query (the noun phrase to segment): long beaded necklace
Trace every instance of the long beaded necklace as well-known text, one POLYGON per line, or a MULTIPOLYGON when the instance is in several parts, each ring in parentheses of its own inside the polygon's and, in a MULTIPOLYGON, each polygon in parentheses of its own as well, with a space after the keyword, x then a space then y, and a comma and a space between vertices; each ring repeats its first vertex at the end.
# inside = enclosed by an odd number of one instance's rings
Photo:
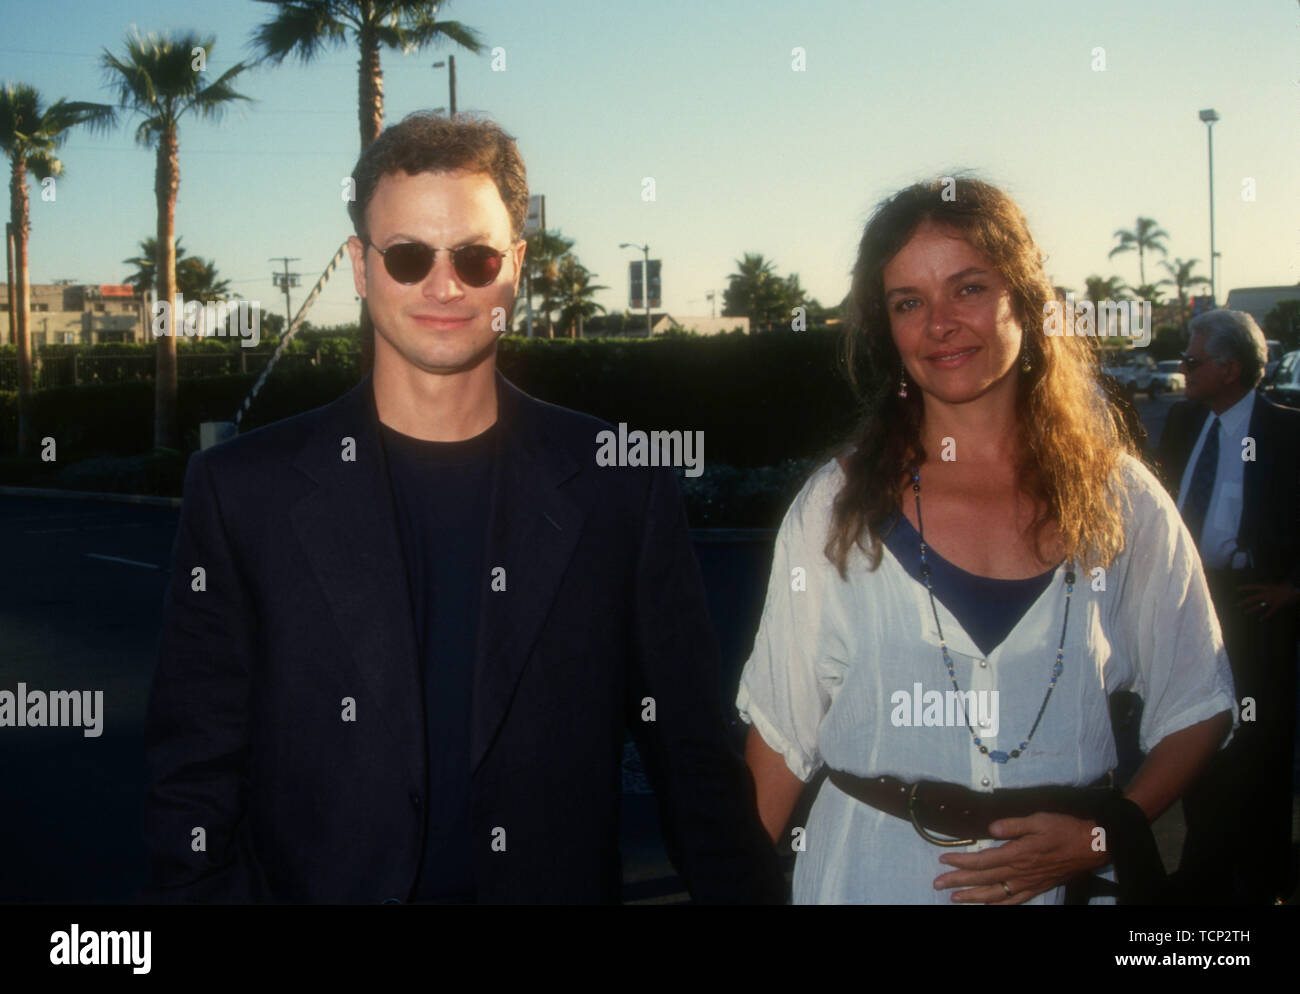
MULTIPOLYGON (((1049 699, 1063 670, 1063 648, 1068 624, 1070 601, 1076 578, 1073 559, 1067 562, 1065 577, 1066 591, 1064 619, 1059 643, 1048 688, 1030 731, 1018 747, 1009 751, 991 750, 983 743, 972 725, 967 725, 972 737, 973 745, 993 762, 1004 763, 1019 756, 1026 750, 1040 723, 1049 699)), ((954 690, 960 695, 953 664, 944 638, 931 583, 922 523, 919 468, 914 465, 912 469, 912 488, 915 496, 918 534, 920 538, 920 570, 929 594, 932 611, 939 636, 942 656, 954 690)))

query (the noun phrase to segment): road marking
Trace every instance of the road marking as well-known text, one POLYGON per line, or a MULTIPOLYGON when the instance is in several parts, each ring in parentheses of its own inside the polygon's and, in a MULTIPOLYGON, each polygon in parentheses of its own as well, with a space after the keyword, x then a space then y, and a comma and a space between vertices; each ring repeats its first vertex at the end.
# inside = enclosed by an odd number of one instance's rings
POLYGON ((158 565, 112 556, 99 554, 87 553, 86 557, 107 561, 115 562, 152 569, 158 569, 158 565))

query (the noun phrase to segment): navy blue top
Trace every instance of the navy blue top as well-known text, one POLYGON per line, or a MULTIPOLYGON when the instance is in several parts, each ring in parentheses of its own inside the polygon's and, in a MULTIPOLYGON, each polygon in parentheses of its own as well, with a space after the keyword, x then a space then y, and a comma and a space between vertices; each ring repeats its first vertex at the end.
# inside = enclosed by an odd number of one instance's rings
MULTIPOLYGON (((935 599, 946 606, 985 656, 1002 643, 1050 583, 1056 569, 1031 578, 1014 580, 990 578, 970 573, 949 562, 936 553, 932 546, 927 546, 927 561, 930 567, 930 579, 935 599)), ((924 585, 924 579, 920 571, 920 535, 904 514, 899 513, 893 526, 882 540, 910 575, 924 585)))
POLYGON ((499 433, 496 424, 474 438, 457 442, 434 442, 412 438, 381 424, 401 543, 405 557, 417 645, 422 664, 428 764, 425 847, 413 901, 471 903, 474 899, 469 798, 470 774, 470 717, 481 592, 487 582, 486 559, 493 467, 499 433))

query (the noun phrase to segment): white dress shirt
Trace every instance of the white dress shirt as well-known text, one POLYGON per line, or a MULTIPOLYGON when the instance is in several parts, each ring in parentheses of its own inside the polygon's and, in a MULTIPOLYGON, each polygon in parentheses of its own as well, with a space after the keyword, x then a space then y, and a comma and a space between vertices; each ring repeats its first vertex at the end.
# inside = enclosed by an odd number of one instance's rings
MULTIPOLYGON (((1203 524, 1198 545, 1204 568, 1243 568, 1249 565, 1247 553, 1237 548, 1237 541, 1243 504, 1245 439, 1248 435, 1256 395, 1253 390, 1219 416, 1219 453, 1213 491, 1203 524)), ((1197 461, 1204 447, 1215 416, 1211 411, 1191 452, 1180 483, 1178 509, 1181 515, 1197 461)))
MULTIPOLYGON (((1102 576, 1078 568, 1060 678, 1029 747, 1020 757, 999 765, 977 751, 965 726, 896 727, 891 721, 891 695, 922 683, 925 691, 950 689, 927 591, 885 547, 880 567, 873 572, 859 548, 851 552, 845 581, 823 554, 835 496, 845 481, 835 459, 818 468, 796 497, 780 526, 762 620, 738 690, 737 708, 799 779, 808 782, 823 764, 863 777, 891 775, 907 781, 931 778, 976 789, 1093 784, 1117 763, 1106 695, 1129 688, 1144 698, 1139 740, 1146 751, 1174 732, 1234 707, 1230 670, 1196 550, 1171 499, 1141 462, 1126 456, 1118 472, 1119 490, 1126 495, 1125 548, 1102 576)), ((947 850, 923 841, 910 823, 857 801, 824 781, 804 828, 794 876, 794 903, 860 903, 951 904, 951 890, 935 891, 933 879, 951 869, 937 860, 947 850)), ((941 602, 936 606, 961 691, 999 691, 999 732, 982 738, 993 749, 1011 750, 1027 735, 1046 693, 1060 637, 1065 594, 1064 565, 1003 642, 986 656, 941 602)), ((1064 887, 1041 894, 1031 903, 1061 903, 1064 887)), ((978 851, 1001 843, 985 840, 963 851, 978 851)))

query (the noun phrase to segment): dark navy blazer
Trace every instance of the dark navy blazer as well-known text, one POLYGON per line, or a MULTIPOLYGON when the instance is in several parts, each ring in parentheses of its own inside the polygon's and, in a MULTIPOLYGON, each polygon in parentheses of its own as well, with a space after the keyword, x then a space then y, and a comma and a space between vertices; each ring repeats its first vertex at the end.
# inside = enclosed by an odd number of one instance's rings
MULTIPOLYGON (((190 457, 146 729, 150 781, 145 814, 152 878, 141 898, 153 901, 379 902, 410 899, 422 849, 426 750, 421 678, 407 585, 369 379, 327 406, 275 423, 190 457)), ((670 469, 598 467, 594 458, 603 421, 530 398, 496 374, 503 447, 494 486, 487 575, 465 579, 483 584, 471 722, 472 864, 479 902, 616 902, 621 896, 619 825, 623 734, 631 725, 656 792, 667 848, 696 901, 777 901, 783 891, 774 851, 756 817, 752 782, 724 727, 716 643, 676 481, 670 469), (492 568, 504 569, 505 590, 492 590, 492 568)))

